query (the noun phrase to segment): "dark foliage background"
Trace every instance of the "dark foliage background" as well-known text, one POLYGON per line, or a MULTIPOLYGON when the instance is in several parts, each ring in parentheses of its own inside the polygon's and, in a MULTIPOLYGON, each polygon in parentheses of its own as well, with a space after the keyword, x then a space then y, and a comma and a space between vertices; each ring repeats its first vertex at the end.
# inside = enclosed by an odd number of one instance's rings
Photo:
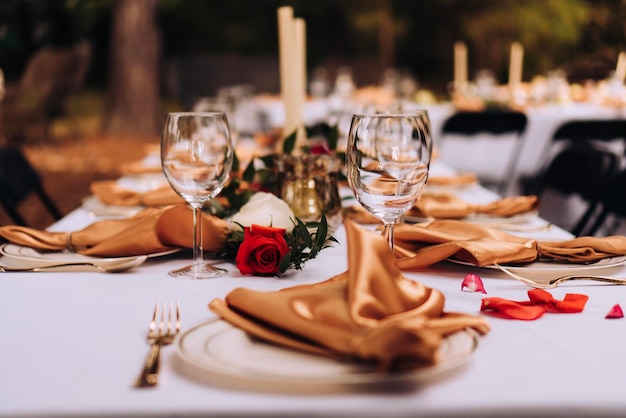
MULTIPOLYGON (((521 41, 525 48, 524 78, 558 68, 565 69, 573 82, 587 78, 603 79, 614 67, 619 51, 626 48, 626 2, 621 0, 266 0, 160 0, 158 14, 163 64, 184 53, 259 55, 277 56, 276 8, 291 4, 296 15, 307 20, 308 69, 322 64, 347 62, 356 57, 371 57, 379 65, 371 71, 380 71, 384 56, 391 56, 390 65, 412 72, 422 85, 439 92, 445 92, 446 84, 452 77, 452 44, 463 39, 469 46, 470 76, 480 69, 489 67, 504 82, 507 72, 509 46, 512 41, 521 41), (379 39, 381 24, 380 16, 385 13, 391 15, 394 40, 391 48, 381 46, 379 39)), ((0 4, 0 65, 9 81, 17 79, 27 59, 34 50, 48 44, 67 44, 83 38, 92 43, 94 60, 89 76, 89 85, 101 88, 106 87, 110 41, 111 14, 116 0, 3 0, 0 4)))

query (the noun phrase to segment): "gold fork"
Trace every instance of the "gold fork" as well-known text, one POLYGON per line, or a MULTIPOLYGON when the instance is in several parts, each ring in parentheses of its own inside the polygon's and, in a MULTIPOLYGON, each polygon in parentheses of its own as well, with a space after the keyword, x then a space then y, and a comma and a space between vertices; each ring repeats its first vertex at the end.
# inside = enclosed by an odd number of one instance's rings
POLYGON ((499 269, 511 277, 528 285, 534 288, 545 289, 551 289, 566 281, 574 281, 578 280, 597 281, 602 282, 622 285, 626 284, 626 278, 617 278, 604 276, 584 275, 567 275, 544 281, 538 281, 529 279, 525 277, 521 276, 498 264, 493 264, 499 269))
POLYGON ((179 301, 171 302, 164 301, 161 305, 157 302, 155 306, 147 337, 147 339, 150 344, 150 350, 140 374, 135 383, 135 387, 153 387, 157 385, 160 362, 160 351, 161 347, 172 343, 175 337, 179 332, 181 327, 179 301))

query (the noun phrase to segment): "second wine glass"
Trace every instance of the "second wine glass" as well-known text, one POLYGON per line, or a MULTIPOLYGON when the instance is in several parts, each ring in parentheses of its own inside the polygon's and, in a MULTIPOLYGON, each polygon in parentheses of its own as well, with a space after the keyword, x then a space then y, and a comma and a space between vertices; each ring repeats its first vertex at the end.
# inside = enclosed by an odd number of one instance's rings
POLYGON ((428 117, 420 112, 401 113, 357 114, 352 117, 348 138, 346 158, 346 166, 348 182, 358 202, 370 213, 383 222, 385 235, 393 252, 393 226, 402 215, 413 206, 422 193, 428 177, 432 142, 428 117))
POLYGON ((216 277, 225 274, 226 270, 217 268, 203 261, 202 237, 202 209, 205 203, 217 195, 223 188, 229 176, 234 156, 234 149, 229 125, 225 112, 180 112, 168 114, 161 142, 161 161, 164 174, 171 186, 193 208, 193 265, 169 272, 171 276, 198 279, 216 277))

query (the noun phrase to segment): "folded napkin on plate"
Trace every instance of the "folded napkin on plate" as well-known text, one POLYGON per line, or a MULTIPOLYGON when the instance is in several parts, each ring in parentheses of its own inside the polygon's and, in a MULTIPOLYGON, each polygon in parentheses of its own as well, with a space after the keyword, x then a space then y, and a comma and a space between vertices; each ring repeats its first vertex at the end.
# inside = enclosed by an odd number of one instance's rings
MULTIPOLYGON (((193 213, 189 207, 181 205, 162 208, 148 208, 127 219, 110 219, 96 222, 79 231, 71 232, 49 232, 21 226, 0 226, 0 236, 12 243, 42 250, 59 250, 70 249, 85 255, 105 257, 114 257, 146 255, 183 247, 193 248, 193 213)), ((228 225, 224 220, 205 214, 202 220, 203 249, 207 251, 220 251, 225 244, 228 232, 228 225)))
POLYGON ((626 255, 626 236, 596 237, 580 237, 560 242, 535 240, 511 235, 501 231, 458 220, 436 220, 431 222, 411 225, 399 223, 394 230, 396 255, 400 269, 417 269, 426 267, 449 258, 453 258, 479 266, 498 264, 529 263, 541 259, 545 259, 576 263, 587 263, 610 257, 626 255))
POLYGON ((478 180, 476 173, 460 173, 456 175, 444 176, 429 176, 427 183, 427 185, 438 186, 463 186, 467 185, 476 184, 478 180))
POLYGON ((355 205, 343 208, 343 213, 344 219, 350 219, 360 224, 377 224, 383 222, 371 214, 359 204, 355 205))
POLYGON ((406 214, 412 216, 445 219, 457 219, 466 217, 477 214, 483 214, 501 217, 508 217, 537 210, 539 206, 539 200, 537 196, 514 196, 503 198, 487 204, 478 204, 470 203, 453 195, 425 193, 406 214))
POLYGON ((161 164, 154 164, 148 165, 143 161, 135 161, 131 162, 125 163, 120 166, 120 170, 122 174, 132 175, 135 174, 147 174, 158 173, 162 172, 162 168, 161 164))
POLYGON ((162 206, 184 204, 185 202, 168 184, 157 189, 144 192, 133 191, 119 186, 118 181, 110 180, 99 181, 93 182, 90 187, 91 192, 103 203, 108 205, 127 206, 162 206))
POLYGON ((346 220, 348 243, 348 270, 320 283, 296 286, 278 291, 267 292, 238 288, 230 292, 224 300, 216 299, 209 304, 210 309, 225 320, 259 338, 284 346, 312 353, 334 357, 345 357, 374 362, 384 371, 436 363, 437 349, 445 336, 470 327, 484 334, 490 329, 488 323, 480 316, 444 312, 444 296, 438 291, 404 277, 396 265, 386 242, 379 234, 359 228, 354 222, 346 220))
MULTIPOLYGON (((406 214, 410 216, 425 218, 454 219, 458 219, 477 214, 483 214, 501 217, 508 217, 533 211, 538 209, 539 205, 539 199, 535 196, 516 196, 508 197, 486 204, 475 204, 467 202, 453 195, 424 193, 411 209, 406 214)), ((363 224, 372 224, 381 223, 381 221, 369 213, 360 205, 356 205, 344 209, 344 217, 352 219, 357 222, 363 224)))

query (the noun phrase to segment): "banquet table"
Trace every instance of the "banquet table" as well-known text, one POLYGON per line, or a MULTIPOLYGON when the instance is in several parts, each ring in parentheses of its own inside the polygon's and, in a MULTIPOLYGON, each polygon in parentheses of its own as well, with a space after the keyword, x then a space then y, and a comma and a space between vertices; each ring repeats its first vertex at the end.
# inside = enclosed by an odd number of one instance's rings
MULTIPOLYGON (((523 142, 517 158, 516 168, 512 185, 519 179, 536 174, 546 159, 546 152, 551 141, 552 136, 561 124, 569 121, 583 119, 620 119, 626 117, 625 109, 593 103, 581 102, 566 102, 564 103, 552 103, 530 106, 523 110, 528 119, 527 125, 522 138, 523 142)), ((504 172, 508 160, 498 156, 509 156, 512 149, 514 137, 510 135, 503 138, 495 138, 487 134, 479 134, 471 141, 467 141, 454 135, 447 135, 445 149, 442 149, 441 157, 448 165, 460 170, 468 170, 473 171, 486 178, 496 178, 504 172)), ((427 109, 430 119, 435 143, 444 146, 441 140, 443 125, 447 118, 456 112, 455 106, 449 102, 430 103, 426 104, 409 102, 403 104, 408 109, 427 109)), ((332 98, 310 100, 305 103, 304 112, 305 123, 310 124, 328 120, 330 112, 339 105, 333 103, 332 98)), ((267 119, 269 126, 278 127, 284 123, 284 112, 282 102, 273 98, 259 97, 256 102, 259 109, 267 119)), ((349 125, 349 118, 341 116, 338 123, 345 131, 349 125)), ((613 145, 620 154, 624 152, 624 144, 620 141, 613 145)), ((354 109, 349 105, 344 105, 344 114, 349 115, 353 109, 358 112, 359 108, 354 109)))
MULTIPOLYGON (((198 281, 172 278, 166 272, 191 260, 187 251, 148 259, 144 264, 122 273, 70 272, 2 273, 0 279, 2 338, 0 349, 0 417, 170 416, 185 417, 212 416, 263 417, 292 416, 398 417, 419 416, 559 416, 578 417, 623 416, 626 412, 626 398, 622 393, 626 378, 626 319, 604 319, 610 308, 618 303, 626 307, 626 287, 582 282, 563 285, 549 292, 560 300, 568 293, 584 293, 590 297, 582 314, 546 314, 533 322, 487 317, 492 330, 480 339, 468 361, 453 369, 411 385, 378 384, 373 386, 348 385, 340 389, 319 387, 306 391, 275 390, 271 387, 245 388, 199 370, 194 370, 179 357, 174 346, 165 346, 162 351, 161 375, 158 387, 141 389, 132 387, 148 351, 145 335, 155 302, 166 298, 180 301, 183 332, 216 316, 206 307, 213 298, 222 298, 236 286, 267 291, 321 281, 347 269, 345 229, 340 226, 335 233, 339 243, 325 250, 301 271, 291 272, 279 278, 242 276, 233 265, 216 259, 216 263, 230 271, 226 277, 198 281)), ((421 272, 404 272, 405 276, 444 292, 446 311, 479 314, 481 299, 489 295, 524 301, 530 288, 493 269, 480 269, 443 262, 421 272), (488 294, 461 291, 461 282, 467 272, 480 274, 488 294)), ((88 211, 79 207, 49 229, 60 231, 75 230, 95 221, 88 211)), ((557 239, 570 238, 566 232, 555 228, 533 236, 557 239)), ((477 186, 471 193, 489 198, 490 192, 477 186)), ((615 267, 610 274, 626 277, 626 267, 615 267)))

